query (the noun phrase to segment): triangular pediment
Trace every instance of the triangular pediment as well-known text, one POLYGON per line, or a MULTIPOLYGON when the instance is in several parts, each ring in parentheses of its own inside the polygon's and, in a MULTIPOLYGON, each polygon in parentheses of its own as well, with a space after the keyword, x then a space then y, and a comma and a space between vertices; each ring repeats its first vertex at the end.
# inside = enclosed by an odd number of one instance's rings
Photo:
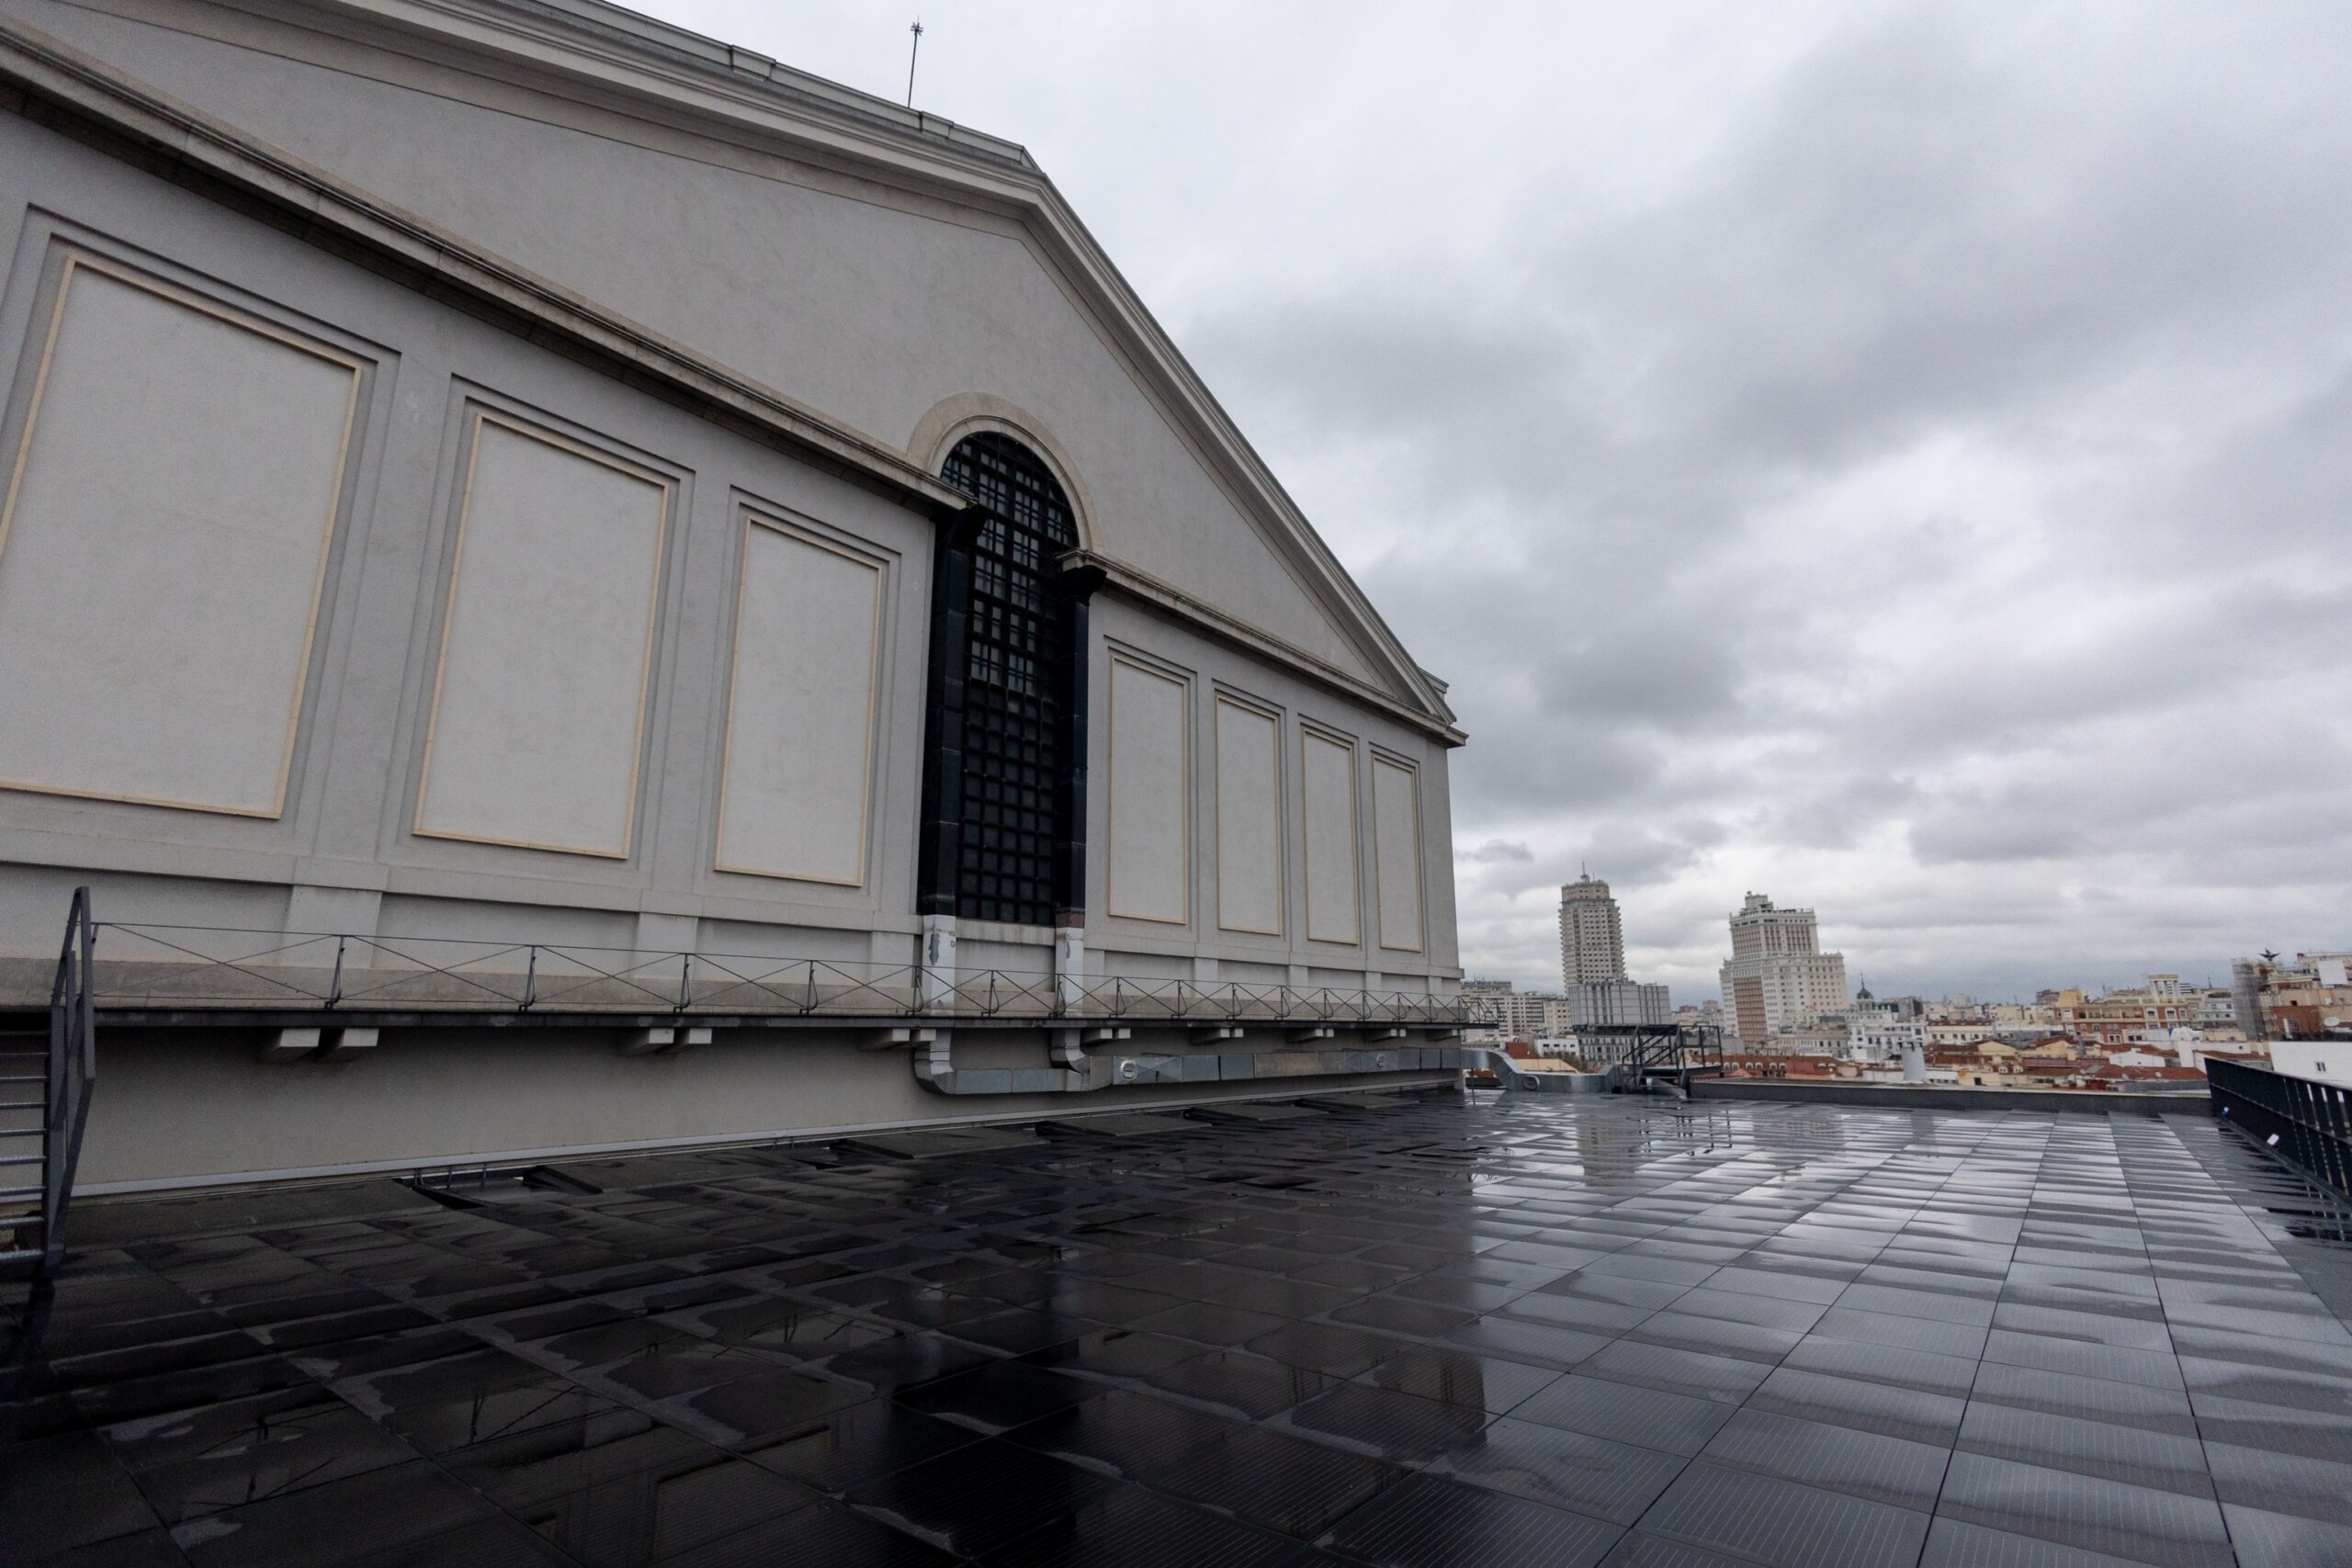
POLYGON ((266 161, 280 150, 382 227, 452 237, 514 295, 532 293, 611 324, 606 335, 756 405, 823 459, 936 502, 922 426, 957 397, 994 398, 1021 410, 1070 468, 1095 555, 1161 593, 1442 739, 1458 739, 1438 683, 1422 672, 1045 175, 1021 149, 591 0, 339 0, 251 12, 187 0, 141 0, 139 24, 82 6, 35 6, 40 19, 139 83, 198 102, 266 161))

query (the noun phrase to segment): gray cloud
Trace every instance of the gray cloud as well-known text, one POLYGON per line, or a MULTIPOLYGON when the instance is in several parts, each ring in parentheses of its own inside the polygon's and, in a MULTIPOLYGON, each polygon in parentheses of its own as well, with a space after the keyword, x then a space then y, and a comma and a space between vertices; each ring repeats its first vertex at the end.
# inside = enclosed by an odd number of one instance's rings
POLYGON ((2080 852, 2086 842, 2081 830, 2016 808, 2015 802, 1948 800, 1909 826, 1908 840, 1913 857, 1924 867, 1983 862, 2056 860, 2080 852))
MULTIPOLYGON (((1206 6, 1074 13, 1034 0, 944 0, 926 19, 924 104, 1031 146, 1453 703, 1472 738, 1453 776, 1464 967, 1539 982, 1557 975, 1551 888, 1585 861, 1621 889, 1634 963, 1689 998, 1712 992, 1727 913, 1749 887, 1820 908, 1825 933, 1875 986, 2008 993, 2169 969, 2201 976, 2243 950, 2352 944, 2352 41, 2333 5, 1723 5, 1698 14, 1611 6, 1206 6)), ((886 93, 904 64, 904 18, 819 4, 781 23, 741 0, 667 0, 665 15, 886 93)))
POLYGON ((1673 730, 1706 727, 1706 722, 1737 711, 1741 663, 1734 650, 1703 628, 1663 626, 1637 615, 1612 615, 1610 625, 1589 632, 1575 626, 1564 627, 1566 644, 1537 668, 1534 681, 1541 712, 1547 720, 1574 725, 1618 725, 1673 730))

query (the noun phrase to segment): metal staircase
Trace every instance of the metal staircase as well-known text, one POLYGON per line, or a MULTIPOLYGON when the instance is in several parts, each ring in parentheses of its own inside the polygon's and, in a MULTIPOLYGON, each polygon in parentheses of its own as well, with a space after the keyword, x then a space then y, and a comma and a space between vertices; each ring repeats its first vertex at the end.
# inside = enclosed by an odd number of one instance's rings
POLYGON ((1639 1083, 1666 1082, 1687 1095, 1688 1085, 1694 1077, 1723 1076, 1725 1070, 1720 1027, 1706 1025, 1668 1025, 1653 1026, 1610 1026, 1584 1032, 1609 1038, 1621 1048, 1617 1058, 1629 1067, 1639 1083))
POLYGON ((94 1010, 90 980, 95 930, 86 886, 74 896, 49 1008, 0 1010, 0 1268, 15 1278, 28 1272, 38 1285, 46 1283, 63 1259, 64 1224, 96 1074, 94 1010))

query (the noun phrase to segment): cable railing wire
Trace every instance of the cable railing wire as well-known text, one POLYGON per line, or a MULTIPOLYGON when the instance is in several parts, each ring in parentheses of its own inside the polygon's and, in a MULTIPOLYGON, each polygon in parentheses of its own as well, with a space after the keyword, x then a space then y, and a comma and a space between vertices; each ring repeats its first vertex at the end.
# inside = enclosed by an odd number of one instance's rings
POLYGON ((702 1014, 905 1019, 1060 1019, 1084 1021, 1458 1027, 1472 1021, 1459 997, 1435 993, 1114 975, 1073 975, 999 967, 932 969, 919 964, 679 951, 655 952, 594 944, 281 931, 182 924, 102 922, 107 955, 93 975, 96 1004, 116 1010, 265 1010, 348 1013, 702 1014))

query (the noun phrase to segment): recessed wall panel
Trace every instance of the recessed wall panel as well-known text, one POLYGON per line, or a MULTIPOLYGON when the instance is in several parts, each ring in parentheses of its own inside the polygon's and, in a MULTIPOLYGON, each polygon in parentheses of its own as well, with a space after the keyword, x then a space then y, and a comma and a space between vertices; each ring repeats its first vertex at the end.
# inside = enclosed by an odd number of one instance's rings
POLYGON ((1305 825, 1306 931, 1310 940, 1354 944, 1361 941, 1358 882, 1354 753, 1351 746, 1313 730, 1302 731, 1301 788, 1305 825))
POLYGON ((1417 776, 1413 770, 1375 755, 1372 767, 1375 874, 1380 946, 1387 949, 1418 952, 1423 947, 1419 828, 1417 776))
POLYGON ((469 448, 416 825, 420 834, 623 858, 628 854, 669 486, 662 477, 567 439, 484 411, 471 416, 469 448))
POLYGON ((1265 712, 1220 697, 1216 704, 1216 884, 1219 927, 1233 931, 1280 934, 1283 930, 1283 849, 1279 720, 1265 712))
POLYGON ((327 555, 356 411, 362 363, 224 307, 82 256, 68 257, 34 369, 36 383, 0 517, 0 784, 28 789, 269 818, 281 814, 327 555))
POLYGON ((746 517, 716 865, 721 870, 858 886, 865 879, 883 571, 880 563, 764 520, 746 517))
POLYGON ((1189 919, 1189 685, 1184 680, 1124 659, 1111 661, 1108 898, 1109 914, 1124 918, 1182 925, 1189 919))

